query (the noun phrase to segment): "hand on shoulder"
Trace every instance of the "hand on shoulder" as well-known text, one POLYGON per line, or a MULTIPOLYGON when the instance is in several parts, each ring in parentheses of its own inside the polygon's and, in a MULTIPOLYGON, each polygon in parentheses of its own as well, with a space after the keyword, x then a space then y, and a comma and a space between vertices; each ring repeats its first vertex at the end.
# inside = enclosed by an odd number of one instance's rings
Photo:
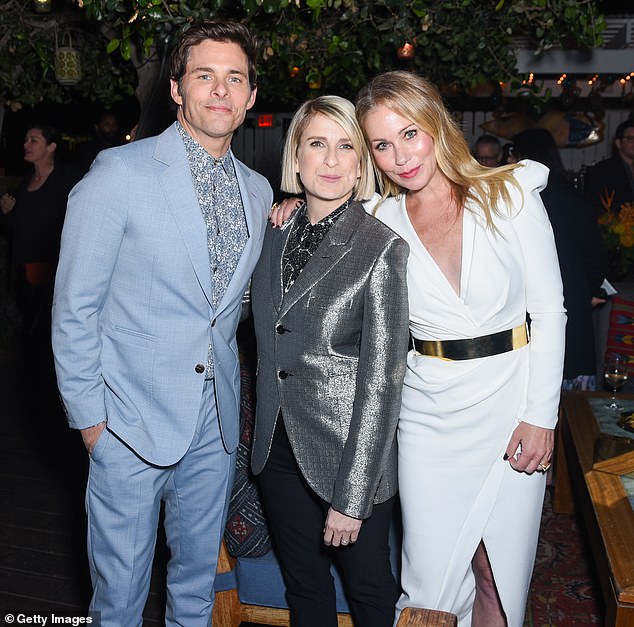
POLYGON ((284 223, 289 219, 301 204, 302 200, 293 196, 292 198, 287 198, 278 203, 274 203, 269 214, 269 220, 273 228, 281 228, 284 223))

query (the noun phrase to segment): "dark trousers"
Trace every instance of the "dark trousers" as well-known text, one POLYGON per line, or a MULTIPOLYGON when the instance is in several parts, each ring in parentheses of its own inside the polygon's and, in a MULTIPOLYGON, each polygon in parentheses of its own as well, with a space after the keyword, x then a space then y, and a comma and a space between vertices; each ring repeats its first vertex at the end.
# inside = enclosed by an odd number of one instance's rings
POLYGON ((290 611, 292 627, 337 627, 335 590, 330 568, 333 559, 339 567, 353 619, 358 627, 392 627, 399 591, 390 567, 388 536, 395 498, 374 506, 371 517, 363 521, 357 543, 344 547, 326 547, 323 541, 323 531, 329 504, 317 496, 304 479, 294 457, 280 415, 267 464, 259 477, 264 507, 270 526, 274 543, 287 588, 286 596, 290 611))
POLYGON ((53 283, 34 284, 28 281, 26 273, 25 266, 19 266, 15 278, 14 288, 17 304, 23 323, 25 337, 39 348, 49 349, 51 341, 51 313, 53 297, 53 283))

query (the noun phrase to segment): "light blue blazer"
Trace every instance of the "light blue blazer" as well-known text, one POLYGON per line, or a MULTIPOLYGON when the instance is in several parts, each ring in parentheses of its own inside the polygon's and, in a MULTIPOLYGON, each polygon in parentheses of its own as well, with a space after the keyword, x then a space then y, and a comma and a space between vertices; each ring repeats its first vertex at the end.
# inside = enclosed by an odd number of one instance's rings
POLYGON ((229 453, 237 447, 239 415, 239 365, 235 335, 240 316, 242 296, 260 254, 272 193, 266 179, 233 158, 250 236, 229 286, 216 311, 213 307, 206 228, 193 183, 184 145, 174 124, 161 135, 101 152, 86 177, 71 191, 63 234, 53 307, 52 336, 58 383, 71 428, 83 429, 107 419, 108 428, 148 462, 162 466, 174 464, 184 455, 192 440, 200 408, 204 379, 201 366, 206 364, 208 347, 212 342, 215 365, 215 393, 224 447, 229 453))

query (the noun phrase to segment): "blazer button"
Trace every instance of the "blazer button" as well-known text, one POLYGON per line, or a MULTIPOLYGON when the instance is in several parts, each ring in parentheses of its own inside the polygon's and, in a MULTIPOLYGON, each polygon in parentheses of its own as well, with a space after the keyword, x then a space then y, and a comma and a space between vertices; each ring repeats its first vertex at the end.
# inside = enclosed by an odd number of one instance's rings
POLYGON ((197 364, 195 367, 195 372, 199 374, 201 374, 205 372, 205 366, 201 364, 197 364))
POLYGON ((282 325, 278 325, 276 328, 276 332, 279 334, 284 334, 286 330, 284 326, 282 325))
POLYGON ((278 375, 279 379, 283 380, 287 378, 289 376, 287 372, 283 370, 281 371, 279 371, 278 375))

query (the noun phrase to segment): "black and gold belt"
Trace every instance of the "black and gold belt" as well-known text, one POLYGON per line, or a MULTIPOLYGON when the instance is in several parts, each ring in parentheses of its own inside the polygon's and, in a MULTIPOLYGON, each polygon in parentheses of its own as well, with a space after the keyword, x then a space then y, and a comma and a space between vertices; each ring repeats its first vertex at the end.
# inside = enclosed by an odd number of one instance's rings
POLYGON ((488 335, 473 338, 449 340, 422 340, 411 337, 414 350, 422 355, 431 356, 451 360, 465 360, 486 357, 511 351, 527 345, 529 340, 525 323, 514 328, 488 335))

